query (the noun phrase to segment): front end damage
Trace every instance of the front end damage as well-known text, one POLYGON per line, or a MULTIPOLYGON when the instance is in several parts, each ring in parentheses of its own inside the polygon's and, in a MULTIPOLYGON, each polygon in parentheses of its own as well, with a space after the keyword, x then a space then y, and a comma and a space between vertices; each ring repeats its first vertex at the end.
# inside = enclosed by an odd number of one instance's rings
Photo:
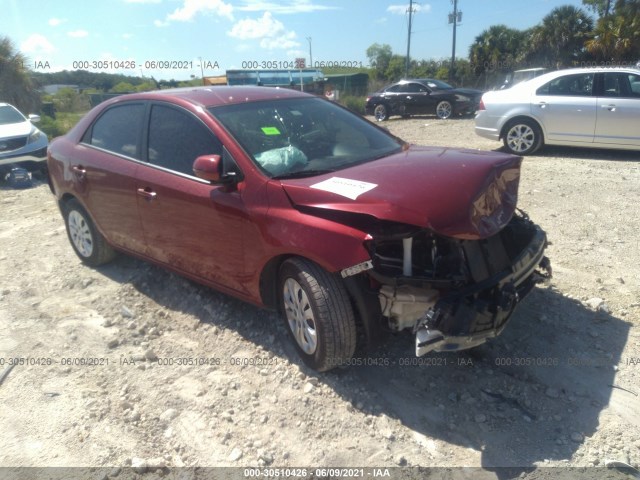
POLYGON ((283 187, 294 206, 303 213, 348 226, 364 234, 367 259, 342 269, 341 273, 371 344, 376 342, 385 326, 393 332, 411 330, 416 336, 416 355, 423 355, 431 351, 449 351, 471 348, 497 335, 503 330, 518 304, 538 282, 551 274, 549 262, 544 253, 547 243, 546 234, 516 207, 522 158, 500 153, 413 146, 398 154, 341 171, 341 177, 332 179, 336 185, 361 185, 364 181, 370 189, 345 202, 344 190, 319 188, 328 178, 298 179, 283 182, 283 187))
POLYGON ((545 233, 522 212, 515 214, 504 228, 490 237, 479 239, 459 239, 436 234, 429 230, 406 226, 397 226, 378 231, 368 243, 372 261, 366 272, 372 288, 377 290, 383 319, 392 331, 410 330, 416 335, 416 355, 420 356, 432 351, 455 351, 474 347, 497 335, 503 330, 518 304, 531 290, 535 284, 551 275, 550 263, 543 253, 547 243, 545 233))

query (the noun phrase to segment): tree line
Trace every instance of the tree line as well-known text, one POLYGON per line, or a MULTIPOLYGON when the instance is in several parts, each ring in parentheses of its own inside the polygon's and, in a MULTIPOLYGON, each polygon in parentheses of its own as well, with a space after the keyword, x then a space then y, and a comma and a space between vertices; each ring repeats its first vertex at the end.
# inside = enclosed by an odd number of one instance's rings
MULTIPOLYGON (((526 30, 517 30, 504 25, 493 25, 479 34, 471 45, 466 59, 455 59, 455 80, 458 85, 491 88, 501 81, 507 72, 521 68, 542 67, 553 69, 584 65, 635 64, 640 60, 640 0, 581 0, 586 10, 569 5, 554 8, 538 25, 526 30)), ((42 100, 38 89, 49 84, 76 85, 91 92, 126 92, 168 88, 198 83, 198 79, 186 82, 171 80, 165 81, 119 74, 97 73, 82 70, 48 73, 34 72, 25 67, 28 63, 25 56, 17 50, 9 38, 0 36, 0 101, 12 103, 24 112, 37 111, 42 100)), ((390 45, 374 43, 365 51, 371 67, 368 71, 371 80, 370 91, 405 76, 406 57, 393 53, 390 45)), ((441 79, 449 79, 450 59, 415 60, 410 61, 409 78, 433 77, 441 79)), ((64 108, 76 101, 69 92, 63 92, 56 101, 64 108)))
MULTIPOLYGON (((556 7, 542 19, 541 23, 529 29, 519 30, 503 25, 493 25, 479 34, 469 48, 468 59, 457 59, 454 71, 457 83, 485 87, 502 79, 507 72, 521 68, 540 67, 555 69, 577 66, 616 65, 635 65, 640 59, 640 0, 582 0, 587 11, 570 5, 556 7), (594 13, 595 19, 586 12, 594 13)), ((389 45, 375 43, 365 51, 372 67, 371 77, 381 83, 395 81, 405 76, 405 56, 393 53, 389 45)), ((411 60, 409 74, 412 78, 429 77, 447 79, 451 65, 449 59, 436 60, 411 60)))

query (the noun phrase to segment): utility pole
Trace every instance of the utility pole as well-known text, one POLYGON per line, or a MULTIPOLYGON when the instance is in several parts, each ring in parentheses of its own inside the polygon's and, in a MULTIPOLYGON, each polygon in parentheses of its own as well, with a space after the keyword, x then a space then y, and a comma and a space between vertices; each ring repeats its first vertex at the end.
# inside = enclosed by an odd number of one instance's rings
POLYGON ((413 4, 413 0, 410 0, 410 3, 408 11, 409 14, 408 29, 407 52, 406 57, 405 74, 405 78, 409 78, 410 58, 410 50, 411 36, 412 22, 413 4))
POLYGON ((312 37, 306 37, 307 41, 308 39, 309 47, 310 63, 309 68, 313 68, 312 49, 312 37))
POLYGON ((449 15, 449 23, 453 23, 453 32, 452 51, 451 64, 449 74, 449 78, 450 82, 453 82, 455 74, 455 61, 456 39, 456 33, 457 23, 461 21, 462 17, 462 12, 459 12, 457 6, 457 0, 452 0, 453 6, 453 13, 449 15))

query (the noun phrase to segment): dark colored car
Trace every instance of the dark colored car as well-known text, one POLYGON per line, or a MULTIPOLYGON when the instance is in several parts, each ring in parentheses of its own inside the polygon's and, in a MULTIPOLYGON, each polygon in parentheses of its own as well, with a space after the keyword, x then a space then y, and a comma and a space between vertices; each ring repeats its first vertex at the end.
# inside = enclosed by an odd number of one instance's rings
POLYGON ((472 89, 456 88, 440 80, 432 79, 412 79, 410 80, 403 80, 388 86, 377 92, 367 97, 365 108, 367 115, 373 115, 379 121, 383 121, 394 115, 406 117, 413 115, 435 114, 439 119, 447 119, 455 115, 472 114, 476 111, 483 91, 472 89))
POLYGON ((163 91, 121 96, 95 107, 68 134, 51 142, 48 159, 51 187, 59 204, 73 249, 84 263, 95 266, 112 259, 115 250, 133 254, 256 305, 279 310, 303 360, 318 371, 349 363, 361 337, 373 342, 389 331, 411 330, 416 336, 416 354, 472 347, 501 332, 519 302, 549 265, 544 255, 546 234, 523 214, 515 213, 521 158, 501 153, 411 146, 359 116, 327 100, 291 90, 262 87, 217 87, 163 91))

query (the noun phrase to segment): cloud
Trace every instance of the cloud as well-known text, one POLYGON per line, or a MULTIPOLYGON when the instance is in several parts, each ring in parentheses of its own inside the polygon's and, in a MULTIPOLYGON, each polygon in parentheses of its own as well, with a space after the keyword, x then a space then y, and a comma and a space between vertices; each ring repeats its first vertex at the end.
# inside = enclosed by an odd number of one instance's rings
MULTIPOLYGON (((403 15, 408 13, 409 5, 408 4, 404 5, 391 5, 387 8, 387 12, 394 14, 403 15)), ((431 5, 429 4, 419 5, 421 4, 414 4, 413 7, 415 13, 429 13, 431 9, 431 5)))
POLYGON ((249 12, 269 12, 279 14, 285 14, 308 13, 316 11, 335 10, 341 9, 341 7, 337 7, 313 4, 312 0, 284 0, 278 3, 271 2, 263 0, 244 0, 245 5, 241 7, 237 7, 237 10, 249 12))
POLYGON ((161 2, 163 0, 124 0, 125 3, 138 4, 156 4, 161 2))
POLYGON ((71 31, 67 32, 67 34, 69 37, 76 38, 83 38, 88 36, 90 34, 85 30, 74 30, 76 31, 71 31))
POLYGON ((296 47, 300 45, 300 43, 294 40, 296 36, 295 32, 291 31, 283 35, 271 38, 272 37, 263 38, 260 42, 261 47, 269 50, 278 49, 290 49, 296 47))
POLYGON ((67 21, 64 19, 59 19, 54 17, 54 18, 49 19, 48 22, 49 25, 55 27, 67 21))
POLYGON ((192 21, 199 13, 210 13, 233 20, 233 6, 224 2, 223 0, 184 0, 184 3, 182 7, 177 9, 166 17, 166 21, 192 21))
POLYGON ((22 43, 20 47, 20 51, 24 53, 51 53, 55 51, 55 47, 47 40, 47 38, 40 34, 32 34, 22 43))
POLYGON ((260 39, 260 46, 268 50, 279 49, 290 49, 301 45, 295 40, 296 36, 294 31, 287 31, 282 23, 278 20, 274 19, 270 12, 265 12, 262 17, 255 19, 243 19, 234 24, 231 30, 227 34, 232 37, 242 40, 255 39, 260 39))
POLYGON ((133 38, 134 35, 130 33, 125 33, 121 35, 122 38, 126 40, 133 38))

